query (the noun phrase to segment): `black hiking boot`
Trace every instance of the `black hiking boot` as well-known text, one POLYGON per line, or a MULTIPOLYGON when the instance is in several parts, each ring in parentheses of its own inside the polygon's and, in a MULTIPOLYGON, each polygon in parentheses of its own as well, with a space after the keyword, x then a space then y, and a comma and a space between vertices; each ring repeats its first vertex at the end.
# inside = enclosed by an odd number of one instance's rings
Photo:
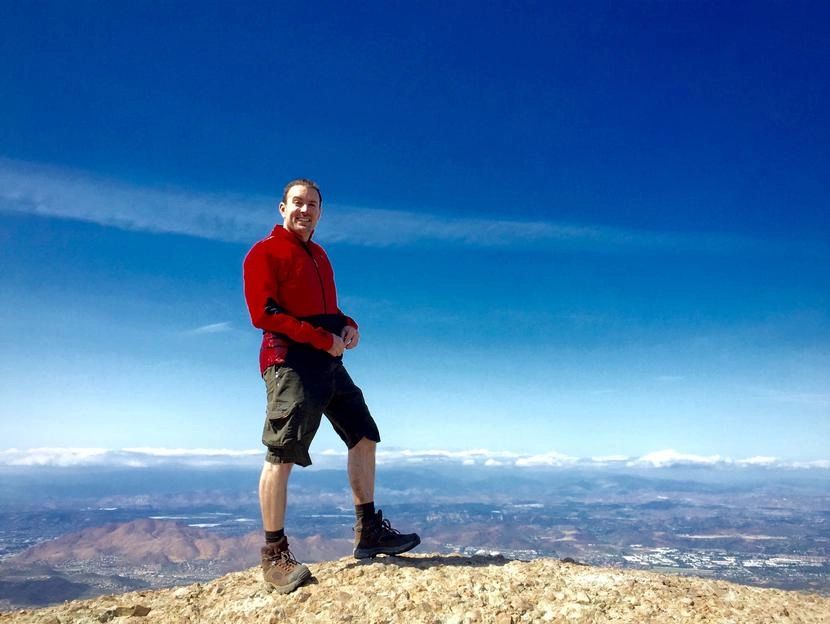
POLYGON ((408 551, 420 544, 420 537, 415 533, 403 534, 392 528, 389 521, 383 519, 382 513, 379 509, 375 515, 364 520, 364 525, 358 524, 355 528, 355 539, 354 558, 361 559, 373 557, 379 554, 394 555, 400 554, 408 551))
POLYGON ((287 540, 285 536, 275 543, 267 544, 261 550, 261 562, 264 582, 268 590, 280 593, 289 593, 298 587, 311 576, 310 570, 294 558, 289 549, 287 540))

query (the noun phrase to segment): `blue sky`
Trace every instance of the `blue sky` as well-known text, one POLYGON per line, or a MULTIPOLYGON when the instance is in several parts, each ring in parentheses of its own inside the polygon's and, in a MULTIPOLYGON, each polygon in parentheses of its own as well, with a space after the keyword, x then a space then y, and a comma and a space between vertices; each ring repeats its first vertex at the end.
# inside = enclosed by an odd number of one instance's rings
MULTIPOLYGON (((367 397, 388 449, 491 450, 526 455, 639 457, 665 448, 710 457, 826 460, 830 428, 830 48, 824 28, 830 15, 821 3, 538 3, 297 4, 143 3, 139 5, 5 3, 0 31, 0 344, 0 449, 46 447, 257 449, 264 402, 257 366, 258 332, 250 327, 241 294, 241 261, 247 249, 273 226, 282 182, 301 174, 316 179, 324 191, 324 215, 315 237, 327 248, 335 268, 342 308, 361 323, 362 345, 347 355, 347 365, 367 397)), ((340 447, 328 429, 316 441, 313 453, 340 447)))

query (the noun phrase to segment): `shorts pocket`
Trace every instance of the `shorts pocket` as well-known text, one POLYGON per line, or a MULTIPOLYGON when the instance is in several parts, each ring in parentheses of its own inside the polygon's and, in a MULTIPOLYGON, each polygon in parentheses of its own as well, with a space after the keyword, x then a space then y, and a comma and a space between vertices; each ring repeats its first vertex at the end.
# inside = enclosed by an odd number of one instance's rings
POLYGON ((302 384, 296 373, 291 369, 280 367, 269 367, 263 376, 266 387, 266 396, 267 412, 270 417, 283 418, 288 416, 302 400, 302 384))

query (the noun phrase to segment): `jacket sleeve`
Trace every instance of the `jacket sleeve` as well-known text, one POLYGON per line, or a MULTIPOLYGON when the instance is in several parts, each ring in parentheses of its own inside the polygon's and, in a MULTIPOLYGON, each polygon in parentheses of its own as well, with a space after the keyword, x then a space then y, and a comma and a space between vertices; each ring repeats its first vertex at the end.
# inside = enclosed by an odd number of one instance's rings
POLYGON ((358 325, 354 319, 346 315, 338 308, 338 314, 339 314, 344 317, 346 324, 351 326, 355 328, 355 329, 359 329, 358 325))
POLYGON ((320 350, 328 350, 333 345, 333 339, 330 333, 323 329, 315 327, 288 314, 280 307, 278 287, 276 260, 270 256, 261 244, 257 244, 250 251, 243 262, 243 281, 245 298, 252 324, 260 329, 284 335, 295 342, 306 343, 320 350))

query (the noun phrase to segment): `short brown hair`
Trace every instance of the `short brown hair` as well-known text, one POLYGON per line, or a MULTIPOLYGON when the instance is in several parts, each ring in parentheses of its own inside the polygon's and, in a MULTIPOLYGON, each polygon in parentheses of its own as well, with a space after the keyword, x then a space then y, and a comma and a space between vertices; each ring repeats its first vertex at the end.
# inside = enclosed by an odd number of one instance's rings
POLYGON ((281 203, 286 204, 288 192, 294 185, 301 185, 315 190, 318 194, 319 201, 321 208, 323 200, 321 192, 316 182, 306 178, 296 178, 287 183, 284 188, 281 203))

